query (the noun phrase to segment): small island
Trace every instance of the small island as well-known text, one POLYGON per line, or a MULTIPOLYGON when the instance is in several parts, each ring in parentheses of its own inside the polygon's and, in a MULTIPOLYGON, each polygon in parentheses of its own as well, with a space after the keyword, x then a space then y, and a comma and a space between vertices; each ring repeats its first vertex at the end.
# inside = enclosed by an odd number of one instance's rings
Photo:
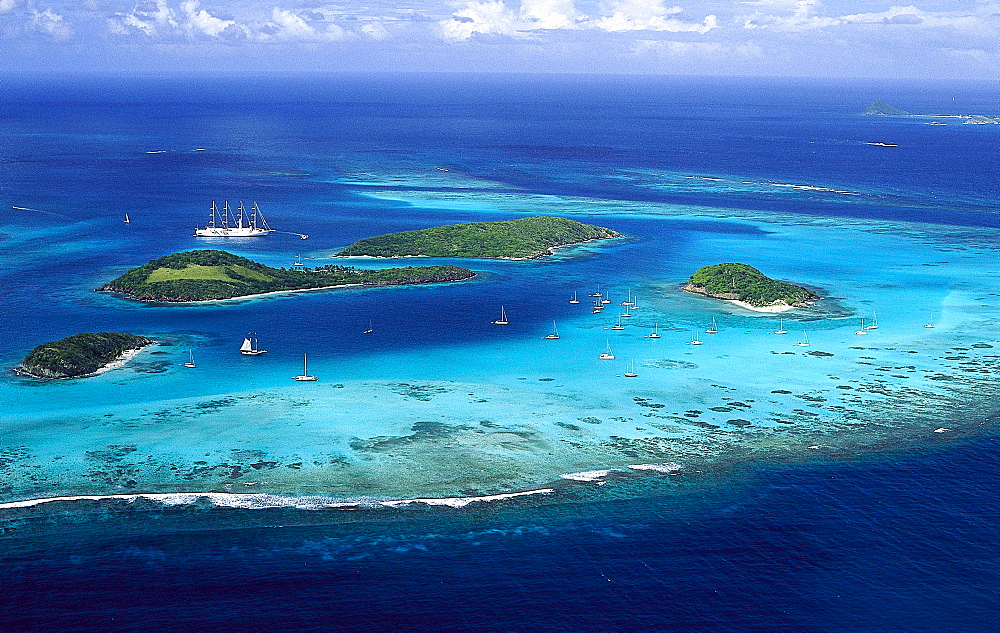
POLYGON ((227 252, 218 250, 196 250, 167 255, 132 270, 103 286, 97 290, 119 293, 133 299, 153 302, 180 303, 238 298, 278 292, 321 289, 353 285, 382 286, 452 282, 471 278, 476 274, 468 269, 455 266, 412 267, 365 270, 334 265, 289 270, 273 268, 227 252))
MULTIPOLYGON (((874 100, 864 111, 864 115, 889 116, 922 117, 927 118, 946 118, 959 119, 963 120, 963 124, 973 124, 977 125, 996 124, 1000 124, 1000 118, 976 114, 954 114, 950 115, 942 114, 924 114, 912 113, 893 106, 881 100, 874 100)), ((937 121, 932 121, 927 124, 934 125, 946 125, 937 121)), ((887 145, 880 143, 868 143, 871 145, 887 145)))
POLYGON ((113 332, 75 334, 57 341, 45 343, 34 348, 24 359, 17 373, 36 378, 72 378, 93 375, 107 369, 122 365, 144 347, 153 343, 151 339, 142 336, 113 332))
POLYGON ((748 309, 766 312, 778 312, 797 307, 807 307, 807 301, 819 299, 819 296, 805 288, 769 278, 752 266, 738 263, 721 263, 700 268, 690 278, 683 290, 715 298, 728 300, 748 309))
POLYGON ((617 231, 553 216, 534 216, 504 221, 466 223, 387 234, 360 240, 337 253, 338 257, 434 257, 526 260, 552 255, 553 248, 596 240, 623 237, 617 231))

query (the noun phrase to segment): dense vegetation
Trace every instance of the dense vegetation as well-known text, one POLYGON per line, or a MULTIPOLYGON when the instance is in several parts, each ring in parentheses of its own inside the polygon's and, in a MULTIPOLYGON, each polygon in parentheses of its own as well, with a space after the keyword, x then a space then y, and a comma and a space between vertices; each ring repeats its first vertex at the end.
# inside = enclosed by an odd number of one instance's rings
POLYGON ((535 216, 504 221, 465 223, 389 234, 360 240, 341 251, 338 256, 400 257, 405 256, 456 257, 503 259, 530 259, 552 254, 551 248, 598 239, 621 237, 619 233, 609 229, 551 216, 535 216))
POLYGON ((116 359, 128 350, 137 349, 152 343, 151 339, 124 333, 100 332, 76 334, 60 340, 42 344, 33 349, 23 360, 21 370, 25 373, 36 377, 55 378, 77 377, 91 374, 116 359))
POLYGON ((794 306, 803 306, 805 301, 819 298, 816 294, 804 288, 768 278, 757 269, 745 264, 733 263, 723 263, 700 268, 693 274, 684 289, 717 298, 743 301, 757 307, 784 304, 794 306))
POLYGON ((395 285, 448 282, 470 278, 475 274, 470 270, 454 266, 412 267, 377 270, 360 270, 355 268, 330 265, 311 269, 296 270, 276 269, 224 251, 214 250, 196 250, 164 256, 132 270, 103 286, 98 290, 118 292, 139 300, 162 302, 185 302, 223 299, 282 291, 320 288, 351 284, 372 285, 395 285))

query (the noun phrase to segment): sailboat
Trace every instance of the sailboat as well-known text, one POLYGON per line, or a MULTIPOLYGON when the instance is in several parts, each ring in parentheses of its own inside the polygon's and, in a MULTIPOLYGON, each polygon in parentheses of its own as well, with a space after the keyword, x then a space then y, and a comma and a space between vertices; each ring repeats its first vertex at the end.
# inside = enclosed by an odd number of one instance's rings
POLYGON ((802 342, 797 343, 798 346, 809 346, 809 343, 807 333, 805 330, 803 332, 804 338, 802 342))
POLYGON ((269 227, 258 207, 256 202, 252 203, 252 208, 246 223, 244 223, 245 213, 243 202, 239 202, 235 225, 231 224, 232 217, 229 208, 228 201, 224 202, 224 207, 220 215, 214 200, 212 201, 208 226, 195 229, 194 236, 205 237, 245 237, 265 235, 275 230, 269 227))
POLYGON ((865 329, 869 330, 873 330, 878 329, 877 313, 873 310, 873 322, 872 324, 867 326, 865 329))
POLYGON ((624 313, 619 316, 621 317, 630 317, 634 316, 630 313, 630 306, 626 306, 625 308, 625 312, 624 313))
POLYGON ((695 332, 692 336, 692 340, 687 342, 687 344, 694 345, 701 345, 702 343, 698 338, 698 334, 696 330, 695 332))
POLYGON ((658 333, 658 324, 655 324, 653 329, 651 333, 649 334, 644 337, 654 339, 662 337, 658 333))
POLYGON ((597 290, 597 291, 593 293, 591 293, 587 296, 594 297, 598 297, 596 298, 602 297, 602 293, 600 292, 600 288, 598 283, 597 290))
POLYGON ((544 339, 548 339, 552 340, 560 338, 557 330, 555 321, 553 321, 553 328, 552 333, 549 334, 544 337, 544 339))
POLYGON ((296 260, 293 264, 293 268, 301 270, 301 269, 304 265, 301 260, 301 255, 297 255, 296 260))
POLYGON ((371 319, 369 321, 369 328, 363 331, 364 334, 369 334, 373 332, 373 327, 371 319))
POLYGON ((630 366, 630 370, 623 372, 623 376, 631 378, 637 377, 637 373, 635 373, 634 366, 634 360, 632 360, 630 366))
POLYGON ((780 335, 787 334, 787 330, 784 329, 783 325, 783 321, 780 317, 779 320, 779 328, 773 333, 780 335))
POLYGON ((500 318, 491 322, 492 324, 503 325, 508 325, 508 319, 503 306, 501 306, 501 311, 500 318))
POLYGON ((607 352, 600 354, 599 358, 603 360, 612 360, 615 358, 611 349, 609 341, 607 343, 607 352))
POLYGON ((196 366, 193 360, 193 351, 189 349, 189 359, 187 362, 183 363, 183 366, 189 368, 195 368, 196 366))
POLYGON ((617 324, 611 327, 612 330, 624 330, 624 326, 622 324, 621 320, 621 316, 619 316, 617 324))
POLYGON ((262 350, 258 348, 258 342, 256 336, 256 332, 252 338, 249 333, 244 339, 239 351, 243 355, 254 356, 266 353, 266 350, 262 350))
POLYGON ((124 223, 129 224, 130 222, 129 214, 126 212, 124 215, 124 223))
POLYGON ((579 304, 580 302, 577 297, 577 293, 578 292, 574 291, 573 298, 568 302, 571 304, 579 304))
POLYGON ((712 319, 712 325, 710 329, 706 330, 706 333, 713 334, 719 333, 718 332, 715 316, 712 319))
POLYGON ((316 381, 317 377, 308 374, 307 358, 307 354, 305 352, 303 355, 303 371, 302 375, 294 376, 293 375, 292 379, 298 381, 316 381))
POLYGON ((625 302, 621 302, 621 305, 629 307, 630 306, 634 305, 632 299, 631 295, 631 291, 629 288, 628 293, 628 297, 626 301, 625 302))
POLYGON ((594 303, 592 310, 592 313, 596 314, 601 312, 603 309, 603 304, 602 306, 599 300, 595 300, 594 303))
POLYGON ((861 328, 857 331, 854 333, 857 335, 867 335, 868 333, 866 330, 864 323, 864 318, 861 318, 861 328))
POLYGON ((931 313, 929 320, 927 324, 922 327, 926 328, 933 328, 935 327, 933 323, 933 313, 931 313))
POLYGON ((612 303, 609 297, 610 296, 606 296, 602 299, 601 300, 601 304, 603 305, 607 305, 612 303))

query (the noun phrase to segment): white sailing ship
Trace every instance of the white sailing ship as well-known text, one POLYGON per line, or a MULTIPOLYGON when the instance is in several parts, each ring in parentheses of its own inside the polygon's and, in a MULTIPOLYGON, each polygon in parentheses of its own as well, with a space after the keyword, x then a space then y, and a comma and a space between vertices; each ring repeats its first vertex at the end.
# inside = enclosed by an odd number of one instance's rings
POLYGON ((224 204, 223 210, 219 213, 215 201, 211 202, 210 220, 207 226, 195 229, 194 236, 205 237, 248 237, 265 235, 275 231, 269 227, 256 202, 252 204, 251 211, 247 214, 240 200, 235 219, 230 211, 227 200, 224 204))
POLYGON ((249 333, 244 339, 239 351, 243 355, 254 356, 266 353, 266 350, 259 349, 255 332, 252 338, 249 333))
POLYGON ((292 379, 298 381, 318 381, 317 377, 308 374, 307 355, 305 352, 303 355, 303 372, 301 375, 293 376, 292 379))

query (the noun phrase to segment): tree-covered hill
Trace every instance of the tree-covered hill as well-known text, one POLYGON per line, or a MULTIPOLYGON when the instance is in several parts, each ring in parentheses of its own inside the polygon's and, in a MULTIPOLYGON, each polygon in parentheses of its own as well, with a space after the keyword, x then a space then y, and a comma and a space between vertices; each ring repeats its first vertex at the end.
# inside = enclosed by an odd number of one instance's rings
POLYGON ((466 223, 388 234, 359 240, 340 252, 339 256, 403 257, 408 256, 484 258, 495 259, 531 259, 551 255, 552 248, 594 240, 621 237, 616 231, 553 216, 534 216, 503 221, 466 223))
POLYGON ((33 349, 22 362, 21 371, 31 376, 47 378, 62 378, 83 376, 92 374, 119 357, 127 351, 141 348, 154 342, 148 338, 124 333, 106 332, 76 334, 57 341, 42 344, 33 349))
POLYGON ((804 306, 806 301, 820 298, 816 294, 805 288, 784 282, 771 279, 752 266, 738 263, 722 263, 700 268, 692 275, 684 289, 688 291, 722 299, 742 301, 756 307, 777 305, 804 306))

